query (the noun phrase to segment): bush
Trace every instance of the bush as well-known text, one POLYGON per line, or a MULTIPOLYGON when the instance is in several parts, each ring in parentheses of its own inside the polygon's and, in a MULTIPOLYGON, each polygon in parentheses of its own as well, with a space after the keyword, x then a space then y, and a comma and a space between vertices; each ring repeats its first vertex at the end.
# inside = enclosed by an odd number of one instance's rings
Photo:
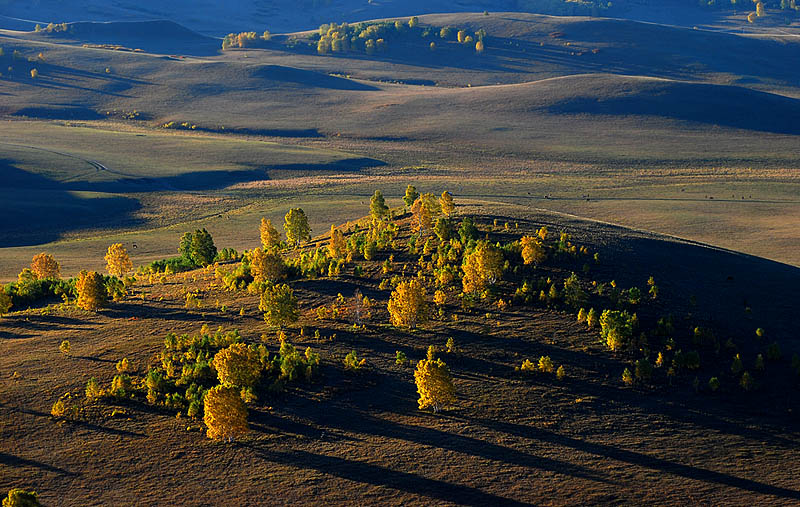
POLYGON ((131 391, 132 387, 131 378, 126 374, 117 374, 112 380, 110 392, 111 395, 117 398, 124 398, 128 396, 131 391))
POLYGON ((608 346, 610 350, 617 351, 625 347, 630 343, 636 323, 636 315, 631 315, 625 311, 620 311, 604 310, 600 318, 601 332, 601 336, 608 346))
POLYGON ((740 373, 743 369, 743 364, 741 359, 740 354, 737 353, 734 358, 731 365, 731 369, 732 373, 736 374, 740 373))
POLYGON ((202 229, 197 229, 194 233, 188 232, 183 235, 180 241, 178 250, 182 257, 194 264, 196 266, 206 266, 212 263, 217 255, 217 249, 210 233, 204 228, 202 229))
POLYGON ((586 314, 586 323, 588 328, 594 328, 598 326, 599 320, 598 312, 592 307, 586 314))
POLYGON ((538 362, 538 371, 545 373, 552 373, 554 370, 554 366, 552 361, 549 356, 541 356, 538 362))
POLYGON ((767 351, 767 359, 771 361, 777 361, 781 359, 782 355, 780 347, 777 342, 774 342, 768 346, 767 351))
POLYGON ((709 380, 708 385, 710 389, 712 392, 716 392, 720 387, 720 382, 718 378, 716 377, 711 377, 709 380))
POLYGON ((28 491, 18 488, 11 488, 6 496, 2 501, 2 507, 40 507, 40 505, 37 492, 33 491, 28 491))
POLYGON ((556 376, 558 380, 563 380, 565 377, 566 373, 563 365, 560 365, 558 369, 556 371, 556 376))
POLYGON ((745 371, 742 375, 740 381, 740 385, 745 391, 749 391, 754 390, 756 386, 755 381, 752 377, 749 372, 745 371))
POLYGON ((271 325, 280 327, 297 321, 299 317, 297 299, 294 295, 292 288, 285 284, 278 285, 267 285, 261 294, 259 308, 260 311, 264 312, 264 320, 271 325))
POLYGON ((87 382, 85 390, 85 395, 88 400, 93 400, 102 397, 104 393, 98 381, 95 377, 91 377, 87 382))
POLYGON ((67 355, 70 353, 71 347, 69 340, 63 340, 60 345, 59 349, 63 354, 67 355))
POLYGON ((636 361, 634 374, 636 379, 643 382, 648 382, 652 377, 652 366, 647 359, 642 358, 636 361))
POLYGON ((631 373, 630 369, 626 367, 623 372, 622 375, 622 380, 624 384, 628 385, 632 385, 633 383, 633 376, 631 373))

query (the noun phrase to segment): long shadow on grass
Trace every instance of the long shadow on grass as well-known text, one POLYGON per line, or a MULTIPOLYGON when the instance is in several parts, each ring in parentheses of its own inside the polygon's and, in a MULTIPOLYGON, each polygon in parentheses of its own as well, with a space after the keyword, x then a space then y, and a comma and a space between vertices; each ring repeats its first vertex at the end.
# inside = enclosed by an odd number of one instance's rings
POLYGON ((65 470, 61 468, 38 461, 24 458, 1 452, 0 453, 0 464, 6 466, 18 468, 29 467, 37 468, 44 471, 67 476, 76 476, 79 474, 65 470))
POLYGON ((424 496, 439 501, 454 502, 458 504, 483 507, 490 505, 530 505, 482 491, 476 488, 433 479, 368 463, 349 460, 333 456, 322 455, 299 450, 288 452, 254 449, 259 457, 272 462, 303 469, 314 470, 330 475, 340 477, 351 481, 389 488, 412 494, 424 496))
POLYGON ((728 474, 673 462, 664 459, 603 444, 589 442, 562 435, 538 428, 507 422, 470 417, 450 416, 456 419, 461 419, 479 424, 489 429, 525 438, 570 448, 583 452, 683 477, 688 479, 725 485, 753 492, 800 500, 800 491, 776 486, 738 477, 728 474))

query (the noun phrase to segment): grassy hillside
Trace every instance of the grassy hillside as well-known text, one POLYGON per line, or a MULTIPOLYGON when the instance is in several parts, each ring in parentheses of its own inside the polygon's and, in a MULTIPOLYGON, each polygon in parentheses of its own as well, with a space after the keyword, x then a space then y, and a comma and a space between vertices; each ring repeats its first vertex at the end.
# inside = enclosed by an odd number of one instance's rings
MULTIPOLYGON (((284 329, 287 339, 301 351, 310 346, 322 361, 310 381, 286 381, 285 388, 268 384, 273 374, 267 371, 248 410, 249 434, 230 443, 208 441, 201 418, 187 416, 185 402, 159 391, 151 403, 138 383, 150 369, 161 368, 166 335, 238 329, 244 342, 278 355, 278 340, 258 311, 259 297, 243 289, 226 290, 212 269, 170 275, 140 276, 125 298, 96 313, 61 304, 0 317, 0 394, 5 402, 0 418, 6 484, 38 490, 42 500, 78 505, 104 502, 111 487, 118 502, 205 502, 211 488, 216 502, 259 503, 267 489, 294 503, 338 503, 361 497, 374 504, 448 504, 631 503, 653 505, 685 505, 687 497, 699 502, 766 504, 797 502, 800 491, 790 463, 800 439, 795 424, 800 398, 790 356, 798 350, 791 310, 796 307, 797 268, 626 229, 513 206, 458 206, 459 220, 471 215, 491 242, 510 243, 542 226, 572 234, 569 240, 589 253, 557 253, 558 234, 546 239, 548 258, 537 267, 521 265, 512 248, 502 255, 514 261, 485 297, 460 305, 460 281, 440 284, 424 276, 431 289, 443 287, 447 299, 429 322, 413 330, 389 326, 386 305, 392 284, 380 284, 432 255, 409 251, 409 219, 401 217, 395 246, 382 248, 370 262, 356 256, 338 276, 300 276, 288 280, 300 302, 300 320, 284 329), (619 288, 644 287, 645 297, 633 306, 624 297, 616 304, 638 314, 642 336, 618 352, 609 352, 598 331, 576 321, 574 309, 560 298, 526 300, 523 282, 560 285, 575 270, 592 305, 609 305, 610 280, 619 288), (412 371, 431 344, 452 371, 457 399, 439 414, 419 410, 412 371), (86 380, 94 376, 106 390, 122 357, 135 381, 125 396, 106 394, 95 400, 85 399, 86 380), (662 352, 662 366, 652 366, 652 376, 623 383, 621 373, 643 357, 652 365, 662 352), (526 359, 536 362, 544 355, 566 372, 560 380, 554 372, 518 370, 526 359), (355 327, 352 298, 357 289, 374 303, 355 327), (758 385, 748 392, 739 385, 743 373, 730 370, 736 353, 758 385), (784 355, 766 361, 763 372, 753 365, 774 341, 784 355), (342 360, 353 350, 367 362, 356 372, 346 370, 342 360), (51 418, 50 409, 59 398, 79 412, 51 418), (660 287, 655 301, 646 294, 649 275, 660 287), (208 473, 209 467, 228 468, 225 482, 208 473), (688 352, 698 353, 699 365, 683 362, 688 352), (58 352, 64 338, 72 342, 69 353, 58 352), (185 304, 187 292, 200 301, 196 307, 185 304), (712 375, 722 382, 716 391, 708 386, 712 375), (339 308, 337 315, 317 313, 322 308, 339 308), (673 332, 664 336, 665 322, 669 314, 673 332), (411 360, 398 365, 398 350, 411 360), (766 330, 762 340, 754 332, 762 325, 766 330), (174 472, 164 478, 164 463, 174 472)), ((191 368, 178 372, 159 389, 184 393, 184 376, 202 384, 191 368)), ((234 264, 221 264, 220 273, 234 269, 234 264)), ((253 232, 249 246, 259 243, 253 232)))

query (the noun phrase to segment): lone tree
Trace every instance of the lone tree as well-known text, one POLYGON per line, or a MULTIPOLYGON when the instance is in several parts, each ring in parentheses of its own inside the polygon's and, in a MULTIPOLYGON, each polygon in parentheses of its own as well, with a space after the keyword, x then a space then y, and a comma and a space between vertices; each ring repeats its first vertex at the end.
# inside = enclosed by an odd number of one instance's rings
POLYGON ((217 254, 217 249, 213 241, 211 234, 205 228, 198 229, 193 233, 186 232, 181 239, 179 247, 179 252, 182 256, 198 266, 207 266, 213 262, 217 254))
POLYGON ((421 410, 431 407, 435 413, 440 411, 445 405, 455 403, 455 389, 448 366, 440 359, 435 359, 435 346, 429 346, 426 359, 419 361, 414 375, 419 396, 418 405, 421 410))
POLYGON ((370 214, 373 220, 376 221, 382 220, 389 214, 389 209, 385 202, 384 196, 380 190, 376 190, 373 195, 371 199, 370 206, 370 214))
POLYGON ((331 236, 328 247, 328 252, 330 257, 337 260, 345 257, 346 253, 346 244, 343 233, 339 231, 332 223, 331 228, 331 236))
POLYGON ((417 324, 425 322, 428 317, 428 306, 425 299, 426 295, 426 291, 421 281, 417 279, 413 279, 399 284, 391 294, 387 307, 392 325, 399 327, 407 327, 412 329, 416 328, 417 324))
POLYGON ((311 230, 309 226, 307 218, 304 212, 301 208, 293 208, 285 215, 284 230, 285 231, 288 243, 292 245, 296 248, 301 241, 306 241, 310 240, 310 234, 311 230))
POLYGON ((270 285, 264 288, 260 298, 259 310, 264 312, 264 320, 269 324, 280 327, 297 321, 299 316, 297 308, 298 302, 291 288, 285 284, 278 285, 270 285))
POLYGON ((262 246, 265 250, 272 249, 278 247, 280 244, 281 239, 279 233, 272 224, 270 219, 261 218, 260 235, 262 246))
POLYGON ((54 258, 52 255, 45 253, 39 253, 33 257, 31 264, 31 270, 38 279, 54 278, 56 279, 60 277, 60 265, 54 258))
POLYGON ((219 351, 214 357, 212 361, 212 365, 217 372, 218 378, 221 384, 227 386, 244 388, 251 387, 257 383, 261 375, 262 366, 259 360, 258 353, 242 343, 234 343, 228 347, 219 351))
POLYGON ((109 246, 105 258, 107 265, 107 271, 112 275, 122 277, 131 270, 133 266, 128 253, 121 243, 116 243, 109 246))
POLYGON ((448 191, 444 191, 441 196, 439 200, 440 207, 442 214, 449 218, 452 217, 455 211, 455 206, 454 201, 452 195, 448 191))
POLYGON ((266 251, 256 247, 251 254, 250 267, 252 275, 256 283, 265 282, 276 282, 284 278, 286 273, 286 265, 279 253, 272 251, 266 251))
POLYGON ((222 385, 217 385, 209 390, 204 399, 204 407, 205 411, 204 420, 207 427, 207 435, 209 439, 231 441, 235 438, 246 434, 249 430, 247 419, 247 409, 240 395, 239 389, 222 385))
POLYGON ((76 282, 77 300, 77 306, 83 309, 91 311, 95 311, 105 306, 107 299, 107 293, 102 276, 95 272, 89 272, 82 270, 76 282))
POLYGON ((462 268, 464 273, 462 281, 462 286, 464 294, 469 294, 481 292, 489 286, 494 284, 502 275, 503 256, 499 249, 484 241, 480 241, 474 251, 466 257, 462 268))
POLYGON ((525 236, 521 238, 522 252, 521 252, 524 264, 529 265, 531 264, 538 265, 546 259, 546 253, 541 242, 537 237, 529 236, 525 236))
POLYGON ((411 207, 415 201, 416 201, 420 194, 414 186, 409 184, 406 189, 403 199, 404 202, 407 207, 411 207))

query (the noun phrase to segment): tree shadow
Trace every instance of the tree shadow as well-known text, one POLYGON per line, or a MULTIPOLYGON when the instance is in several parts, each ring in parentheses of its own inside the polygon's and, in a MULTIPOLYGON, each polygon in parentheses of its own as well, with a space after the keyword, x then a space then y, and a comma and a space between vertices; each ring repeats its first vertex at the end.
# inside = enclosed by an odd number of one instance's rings
POLYGON ((13 455, 0 451, 0 464, 10 467, 19 468, 32 467, 48 472, 71 477, 78 476, 79 474, 71 472, 56 466, 47 464, 39 461, 28 459, 13 455))

